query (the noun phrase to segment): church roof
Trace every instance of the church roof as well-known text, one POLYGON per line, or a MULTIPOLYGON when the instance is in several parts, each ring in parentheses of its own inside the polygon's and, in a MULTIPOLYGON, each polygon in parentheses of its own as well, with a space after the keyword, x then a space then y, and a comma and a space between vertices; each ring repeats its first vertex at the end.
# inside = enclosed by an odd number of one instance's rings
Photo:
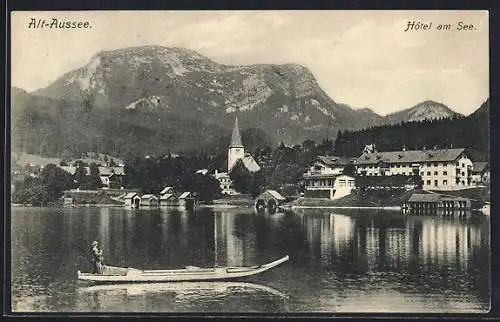
POLYGON ((243 146, 240 133, 239 130, 238 122, 238 118, 236 116, 235 121, 235 123, 232 134, 231 140, 230 147, 240 147, 242 148, 243 146))
POLYGON ((261 168, 250 154, 246 154, 242 159, 243 162, 246 168, 251 172, 256 172, 260 170, 261 168))

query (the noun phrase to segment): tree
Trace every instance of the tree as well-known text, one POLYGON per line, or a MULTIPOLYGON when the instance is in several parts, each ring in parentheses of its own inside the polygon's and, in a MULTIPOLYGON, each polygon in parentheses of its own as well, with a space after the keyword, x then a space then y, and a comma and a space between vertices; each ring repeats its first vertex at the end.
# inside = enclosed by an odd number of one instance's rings
POLYGON ((22 181, 16 184, 12 198, 13 202, 24 203, 29 203, 33 205, 45 205, 50 202, 58 200, 62 195, 63 191, 71 188, 73 183, 73 179, 70 173, 63 170, 54 164, 48 164, 41 170, 38 178, 35 178, 28 176, 22 181))
POLYGON ((87 180, 87 176, 85 167, 83 166, 83 162, 80 161, 76 163, 77 165, 77 167, 73 176, 73 179, 76 186, 79 187, 85 184, 87 180))
POLYGON ((250 186, 252 178, 251 174, 244 164, 240 158, 236 163, 229 174, 230 178, 233 182, 234 189, 238 192, 243 193, 250 193, 250 186))
POLYGON ((343 174, 347 175, 351 175, 351 176, 356 174, 356 169, 354 165, 355 164, 350 163, 346 165, 343 170, 343 174))
POLYGON ((86 189, 93 190, 95 190, 102 187, 102 182, 99 173, 99 169, 96 163, 91 163, 89 169, 90 167, 90 173, 87 177, 86 182, 86 189))
POLYGON ((182 191, 190 191, 196 193, 199 199, 200 200, 205 202, 220 198, 222 195, 222 191, 220 187, 219 181, 209 176, 201 174, 196 174, 184 178, 184 182, 182 182, 182 191))
POLYGON ((73 185, 73 178, 70 173, 66 172, 55 164, 49 164, 44 167, 40 173, 40 178, 41 182, 46 188, 49 200, 54 201, 61 197, 64 190, 70 189, 73 185))

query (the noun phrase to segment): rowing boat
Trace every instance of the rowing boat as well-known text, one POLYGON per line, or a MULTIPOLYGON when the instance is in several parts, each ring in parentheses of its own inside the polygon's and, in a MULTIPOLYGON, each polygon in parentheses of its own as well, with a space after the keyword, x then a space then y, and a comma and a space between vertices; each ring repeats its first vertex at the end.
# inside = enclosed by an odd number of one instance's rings
POLYGON ((189 266, 183 269, 163 270, 143 270, 132 268, 125 268, 109 266, 105 266, 102 274, 85 273, 78 271, 78 279, 100 283, 114 283, 155 282, 181 282, 204 281, 219 281, 239 279, 261 273, 271 269, 289 260, 289 256, 287 255, 279 259, 269 263, 261 265, 248 267, 222 267, 204 268, 189 266))

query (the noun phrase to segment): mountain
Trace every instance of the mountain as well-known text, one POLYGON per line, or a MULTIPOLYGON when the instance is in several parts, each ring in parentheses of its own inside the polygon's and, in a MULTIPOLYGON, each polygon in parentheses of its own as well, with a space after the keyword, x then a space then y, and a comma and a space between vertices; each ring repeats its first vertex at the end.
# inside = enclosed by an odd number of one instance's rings
POLYGON ((249 136, 250 144, 265 142, 270 145, 281 143, 298 144, 309 138, 318 142, 326 138, 335 138, 339 130, 356 130, 376 125, 437 115, 445 115, 451 111, 439 103, 425 102, 409 109, 383 117, 367 108, 355 109, 346 104, 337 103, 321 89, 312 73, 305 67, 297 64, 232 66, 220 64, 189 49, 154 46, 143 46, 98 52, 85 66, 67 73, 48 86, 30 93, 18 88, 12 88, 12 148, 19 151, 50 156, 57 156, 98 150, 119 157, 135 155, 192 152, 207 150, 230 133, 237 113, 242 130, 252 129, 258 136, 249 136))
POLYGON ((455 112, 447 106, 441 103, 429 100, 427 100, 407 109, 390 114, 386 116, 382 119, 382 123, 389 124, 393 124, 403 122, 419 121, 427 119, 427 120, 444 118, 448 118, 452 117, 456 115, 459 116, 460 114, 455 112))
POLYGON ((475 161, 489 161, 490 149, 490 131, 489 98, 472 114, 465 116, 456 114, 452 117, 441 117, 403 124, 399 123, 382 125, 360 130, 351 131, 347 130, 338 134, 335 143, 335 152, 340 155, 353 156, 359 156, 364 147, 369 144, 375 144, 378 151, 391 151, 404 149, 413 150, 439 148, 467 148, 475 161))
POLYGON ((204 123, 217 124, 227 129, 231 128, 236 111, 243 127, 262 129, 278 142, 295 143, 311 138, 319 140, 327 136, 334 137, 340 128, 363 128, 371 124, 371 117, 374 113, 368 110, 355 110, 345 105, 336 103, 320 88, 313 74, 306 68, 297 64, 232 66, 217 63, 191 50, 156 46, 142 46, 101 52, 95 55, 86 66, 67 73, 47 87, 34 92, 35 95, 75 102, 89 108, 146 111, 151 113, 166 111, 182 117, 203 120, 204 123))

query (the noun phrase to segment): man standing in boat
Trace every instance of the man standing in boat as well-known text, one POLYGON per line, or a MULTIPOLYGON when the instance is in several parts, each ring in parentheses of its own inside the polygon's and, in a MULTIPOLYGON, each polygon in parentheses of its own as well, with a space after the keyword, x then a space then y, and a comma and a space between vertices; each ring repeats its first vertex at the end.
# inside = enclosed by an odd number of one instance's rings
POLYGON ((97 241, 93 241, 91 245, 92 247, 92 259, 93 263, 92 272, 94 274, 102 274, 103 268, 103 257, 102 250, 99 250, 97 241))

